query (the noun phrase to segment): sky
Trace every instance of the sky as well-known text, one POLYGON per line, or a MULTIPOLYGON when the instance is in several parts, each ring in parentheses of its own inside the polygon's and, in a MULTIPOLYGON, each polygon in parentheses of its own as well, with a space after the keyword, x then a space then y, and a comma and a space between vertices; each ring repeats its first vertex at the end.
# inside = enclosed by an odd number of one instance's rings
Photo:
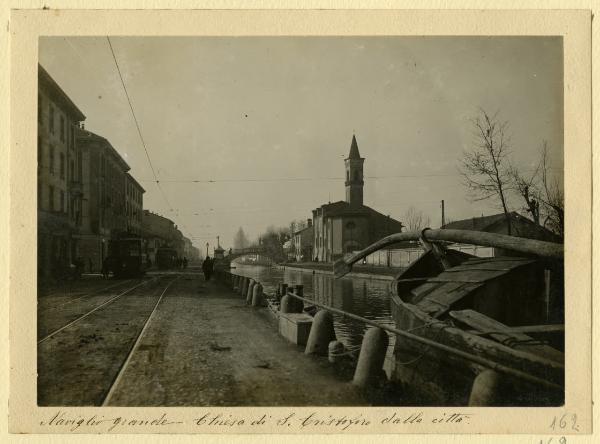
MULTIPOLYGON (((512 163, 525 170, 536 167, 542 142, 547 140, 553 175, 563 178, 563 67, 562 39, 553 37, 111 37, 110 41, 162 191, 157 186, 136 126, 106 37, 42 37, 39 42, 39 61, 86 116, 85 128, 108 139, 130 165, 132 175, 145 187, 144 208, 172 219, 197 247, 214 246, 219 235, 223 246, 230 247, 240 226, 252 240, 270 226, 288 226, 290 221, 311 218, 311 211, 324 203, 344 200, 344 159, 348 154, 353 133, 365 162, 364 204, 401 221, 410 206, 430 217, 432 228, 441 225, 441 199, 445 201, 446 221, 499 213, 497 201, 474 202, 464 186, 458 170, 461 156, 475 144, 472 121, 481 108, 508 123, 512 163)), ((513 196, 509 208, 519 210, 522 204, 513 196)))

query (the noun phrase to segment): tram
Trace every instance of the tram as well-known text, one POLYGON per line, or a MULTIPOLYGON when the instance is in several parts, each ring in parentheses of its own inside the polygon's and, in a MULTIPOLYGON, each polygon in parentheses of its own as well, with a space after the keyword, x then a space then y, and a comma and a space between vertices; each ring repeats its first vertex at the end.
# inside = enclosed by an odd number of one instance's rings
POLYGON ((111 270, 116 278, 127 277, 134 277, 141 276, 145 273, 147 266, 147 258, 143 248, 143 243, 141 238, 137 237, 129 237, 109 241, 109 254, 111 270))
POLYGON ((156 252, 156 264, 159 269, 169 269, 177 267, 178 254, 176 250, 172 248, 166 247, 159 247, 156 252))

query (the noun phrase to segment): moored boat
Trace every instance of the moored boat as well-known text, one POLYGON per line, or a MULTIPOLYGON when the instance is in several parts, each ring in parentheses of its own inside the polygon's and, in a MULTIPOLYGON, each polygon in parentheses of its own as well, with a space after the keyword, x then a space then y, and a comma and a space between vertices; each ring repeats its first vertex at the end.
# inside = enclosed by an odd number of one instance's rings
POLYGON ((412 334, 406 337, 397 336, 394 348, 392 378, 400 381, 422 405, 563 405, 564 398, 564 306, 562 245, 502 235, 461 230, 425 230, 421 233, 400 233, 390 236, 336 263, 336 275, 344 275, 352 264, 374 251, 402 240, 420 239, 427 252, 392 281, 392 313, 397 329, 412 334), (502 256, 481 258, 447 248, 448 243, 455 241, 502 248, 502 256), (420 343, 414 336, 426 340, 420 343), (431 346, 431 341, 442 346, 431 346))

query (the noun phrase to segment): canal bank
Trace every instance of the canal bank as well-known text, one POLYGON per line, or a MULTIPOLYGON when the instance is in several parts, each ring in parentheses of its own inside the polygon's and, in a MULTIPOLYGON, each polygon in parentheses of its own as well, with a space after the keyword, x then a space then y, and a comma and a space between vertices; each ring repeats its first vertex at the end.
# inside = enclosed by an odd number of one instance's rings
MULTIPOLYGON (((347 275, 349 278, 372 279, 386 281, 392 281, 394 277, 404 270, 403 268, 362 265, 355 265, 352 272, 347 275)), ((333 275, 333 264, 326 263, 328 264, 314 262, 310 263, 292 263, 279 264, 275 266, 285 270, 286 269, 295 270, 303 272, 333 275)))

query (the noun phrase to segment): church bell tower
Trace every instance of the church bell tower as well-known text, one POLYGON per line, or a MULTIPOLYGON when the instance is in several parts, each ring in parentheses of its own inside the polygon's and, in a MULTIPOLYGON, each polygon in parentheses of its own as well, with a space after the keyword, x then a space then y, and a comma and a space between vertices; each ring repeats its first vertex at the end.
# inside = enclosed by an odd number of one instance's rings
POLYGON ((346 179, 345 183, 346 195, 346 202, 353 206, 363 206, 363 190, 364 186, 363 173, 363 165, 365 159, 360 157, 360 155, 355 135, 353 135, 349 156, 345 159, 346 179))

